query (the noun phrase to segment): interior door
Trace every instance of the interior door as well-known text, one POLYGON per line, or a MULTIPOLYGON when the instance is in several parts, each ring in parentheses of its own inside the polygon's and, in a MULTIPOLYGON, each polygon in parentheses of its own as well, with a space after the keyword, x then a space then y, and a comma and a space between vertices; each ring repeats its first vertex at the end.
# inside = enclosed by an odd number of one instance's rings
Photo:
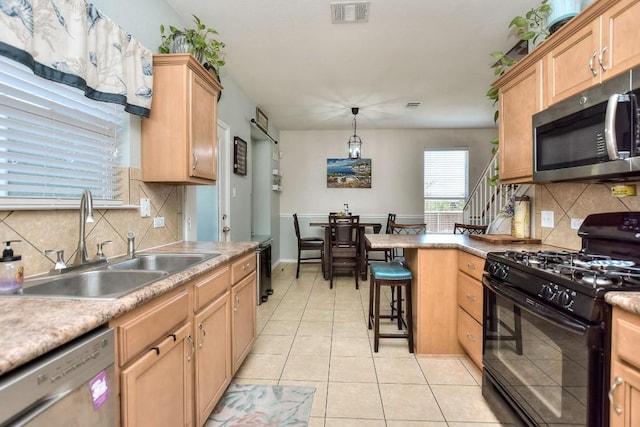
POLYGON ((222 121, 218 120, 218 129, 217 133, 218 137, 218 197, 218 237, 220 242, 227 242, 231 240, 230 200, 230 181, 231 177, 230 173, 231 157, 231 136, 230 127, 222 121))

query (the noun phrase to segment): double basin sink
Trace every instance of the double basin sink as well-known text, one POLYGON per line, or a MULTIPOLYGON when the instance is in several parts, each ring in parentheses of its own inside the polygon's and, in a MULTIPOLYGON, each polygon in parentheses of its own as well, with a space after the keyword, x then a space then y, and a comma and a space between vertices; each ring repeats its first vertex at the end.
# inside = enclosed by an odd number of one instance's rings
POLYGON ((102 264, 96 269, 75 273, 70 273, 37 280, 38 284, 31 286, 27 283, 16 296, 24 296, 56 298, 111 300, 119 298, 129 293, 142 288, 164 277, 184 270, 220 255, 218 254, 154 254, 150 253, 102 264))

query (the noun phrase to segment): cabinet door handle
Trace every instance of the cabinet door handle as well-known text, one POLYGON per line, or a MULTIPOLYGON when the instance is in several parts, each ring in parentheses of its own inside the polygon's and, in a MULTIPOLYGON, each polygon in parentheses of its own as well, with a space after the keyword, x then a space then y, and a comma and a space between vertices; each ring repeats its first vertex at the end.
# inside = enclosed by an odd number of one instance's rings
POLYGON ((622 408, 618 405, 615 403, 613 394, 616 388, 623 383, 622 377, 616 376, 614 380, 614 382, 611 386, 608 393, 608 398, 613 407, 615 411, 618 415, 622 414, 622 408))
POLYGON ((597 55, 597 51, 594 51, 589 61, 589 67, 593 75, 593 76, 597 76, 597 72, 594 68, 593 65, 593 61, 596 57, 597 55))
POLYGON ((206 332, 202 323, 200 323, 199 326, 198 326, 201 332, 201 338, 198 347, 201 348, 202 348, 204 341, 205 335, 206 337, 206 332))
POLYGON ((235 293, 234 296, 235 301, 234 310, 236 312, 238 311, 240 302, 238 293, 235 293))
POLYGON ((476 269, 476 265, 473 263, 469 262, 468 264, 467 262, 467 267, 472 270, 475 270, 476 269))
POLYGON ((193 152, 193 164, 192 168, 193 170, 197 169, 198 160, 198 156, 196 152, 193 152))
POLYGON ((468 340, 474 342, 476 341, 475 337, 468 332, 467 333, 466 335, 468 340))
POLYGON ((189 340, 191 348, 191 351, 188 357, 187 356, 187 361, 191 361, 195 352, 195 347, 193 339, 193 338, 190 333, 187 337, 188 341, 189 340))
POLYGON ((607 67, 603 64, 603 55, 607 50, 607 46, 606 46, 604 47, 603 47, 598 57, 598 62, 603 72, 607 71, 607 67))
POLYGON ((467 299, 472 302, 476 302, 477 300, 477 298, 476 297, 472 295, 467 293, 466 296, 467 299))

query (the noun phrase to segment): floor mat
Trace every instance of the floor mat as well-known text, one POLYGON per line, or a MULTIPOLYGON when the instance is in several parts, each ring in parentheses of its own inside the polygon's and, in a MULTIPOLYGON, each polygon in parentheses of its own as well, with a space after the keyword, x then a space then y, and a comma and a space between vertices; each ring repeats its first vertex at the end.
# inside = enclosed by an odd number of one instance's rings
POLYGON ((230 385, 209 418, 206 427, 221 426, 227 427, 240 426, 308 426, 315 388, 313 387, 282 386, 272 385, 251 385, 234 383, 230 385))

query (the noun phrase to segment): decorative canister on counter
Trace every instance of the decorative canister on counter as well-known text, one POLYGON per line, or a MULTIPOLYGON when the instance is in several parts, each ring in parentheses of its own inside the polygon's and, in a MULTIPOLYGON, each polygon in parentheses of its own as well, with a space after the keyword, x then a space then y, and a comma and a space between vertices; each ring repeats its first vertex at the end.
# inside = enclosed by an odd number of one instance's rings
POLYGON ((514 214, 512 224, 512 236, 516 238, 530 238, 530 197, 525 195, 525 196, 514 197, 514 214))

